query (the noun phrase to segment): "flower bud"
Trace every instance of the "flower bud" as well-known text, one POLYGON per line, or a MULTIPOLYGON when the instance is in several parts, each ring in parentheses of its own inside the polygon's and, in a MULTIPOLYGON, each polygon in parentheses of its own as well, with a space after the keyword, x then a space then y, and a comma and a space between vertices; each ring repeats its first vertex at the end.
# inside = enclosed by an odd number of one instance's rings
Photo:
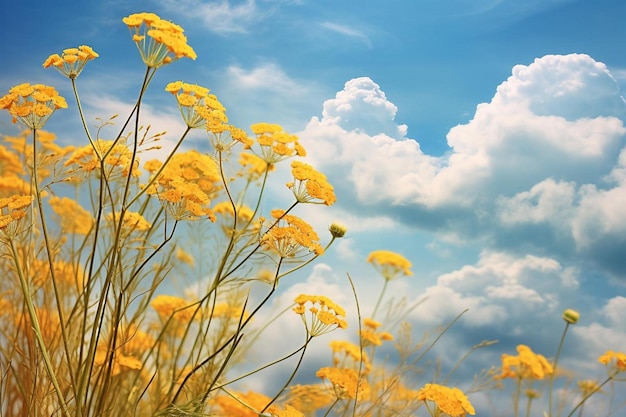
POLYGON ((334 222, 330 225, 329 230, 331 234, 334 238, 339 238, 343 237, 346 233, 348 228, 344 225, 338 222, 334 222))
POLYGON ((570 309, 566 309, 563 313, 562 317, 567 323, 572 324, 576 324, 578 321, 580 316, 578 312, 574 310, 570 309))

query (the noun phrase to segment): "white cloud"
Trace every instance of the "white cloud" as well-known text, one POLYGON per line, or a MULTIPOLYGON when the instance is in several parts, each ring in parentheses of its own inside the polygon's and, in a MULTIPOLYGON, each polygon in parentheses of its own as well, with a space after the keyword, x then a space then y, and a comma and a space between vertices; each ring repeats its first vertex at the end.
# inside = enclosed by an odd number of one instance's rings
POLYGON ((453 127, 447 136, 449 152, 439 157, 424 154, 417 141, 407 137, 407 128, 395 120, 397 109, 377 84, 365 77, 348 81, 336 97, 325 101, 321 119, 314 116, 300 135, 316 164, 344 194, 358 201, 360 210, 383 214, 407 223, 448 234, 456 234, 465 238, 481 236, 510 245, 528 245, 561 254, 576 251, 613 270, 626 270, 626 264, 617 260, 617 253, 626 249, 626 221, 621 214, 626 198, 626 152, 625 129, 626 107, 616 82, 605 65, 586 55, 574 54, 565 56, 551 55, 536 59, 532 64, 515 66, 510 77, 500 85, 491 101, 478 105, 473 119, 466 124, 453 127), (540 228, 546 239, 531 235, 530 224, 540 228), (607 248, 615 247, 602 259, 595 256, 607 248))
POLYGON ((274 63, 265 63, 248 70, 236 65, 232 65, 227 68, 226 73, 229 83, 243 90, 252 90, 271 91, 283 93, 302 94, 306 93, 306 87, 302 84, 290 78, 279 66, 274 63))
POLYGON ((347 37, 355 39, 362 43, 369 48, 373 47, 370 38, 363 31, 356 28, 348 25, 331 22, 324 22, 320 24, 323 28, 338 34, 343 35, 347 37))
POLYGON ((483 252, 477 265, 467 265, 457 270, 440 276, 436 285, 426 289, 425 294, 427 299, 416 314, 417 318, 431 324, 440 323, 453 317, 465 308, 471 309, 466 315, 464 321, 475 326, 502 325, 512 321, 518 322, 525 317, 532 317, 538 314, 550 314, 557 310, 559 298, 566 292, 571 292, 576 288, 571 285, 572 271, 565 269, 555 259, 532 256, 517 257, 500 252, 483 252))
POLYGON ((262 14, 255 0, 245 0, 236 2, 227 0, 204 1, 198 0, 168 0, 163 4, 172 12, 179 13, 190 19, 197 19, 201 20, 205 28, 210 31, 222 34, 235 33, 243 33, 247 32, 249 25, 260 18, 262 14))

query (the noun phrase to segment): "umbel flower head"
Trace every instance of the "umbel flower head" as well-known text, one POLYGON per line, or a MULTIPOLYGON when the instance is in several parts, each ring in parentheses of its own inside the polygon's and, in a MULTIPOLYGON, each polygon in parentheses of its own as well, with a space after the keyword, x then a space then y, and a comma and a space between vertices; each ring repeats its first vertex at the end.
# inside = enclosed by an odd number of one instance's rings
POLYGON ((391 251, 383 250, 378 250, 370 253, 367 260, 370 263, 376 268, 387 281, 391 280, 401 275, 409 276, 413 274, 410 269, 412 265, 410 261, 409 261, 401 255, 391 251))
POLYGON ((4 239, 9 240, 18 234, 20 230, 18 226, 19 221, 27 215, 26 211, 32 202, 34 197, 30 195, 16 195, 6 198, 0 198, 0 239, 4 239))
POLYGON ((317 377, 328 380, 332 384, 335 394, 338 399, 349 399, 368 400, 371 393, 370 388, 367 382, 364 378, 359 378, 359 376, 355 370, 348 368, 322 367, 318 370, 316 374, 317 377))
POLYGON ((417 399, 425 402, 430 401, 434 402, 436 408, 432 415, 439 416, 442 412, 451 417, 464 417, 468 414, 475 415, 475 409, 461 390, 457 388, 452 388, 436 384, 427 384, 417 392, 417 399))
POLYGON ((616 352, 608 349, 605 353, 598 358, 598 362, 602 364, 607 365, 607 367, 612 368, 616 372, 626 372, 626 353, 620 352, 616 352))
POLYGON ((252 132, 256 135, 256 140, 261 147, 261 151, 259 157, 265 161, 270 166, 290 157, 297 156, 306 156, 306 152, 299 142, 298 137, 284 132, 281 126, 276 124, 262 123, 251 125, 252 132))
POLYGON ((332 205, 336 200, 334 189, 327 180, 326 176, 309 165, 299 161, 293 161, 291 165, 294 182, 287 183, 287 187, 291 189, 298 202, 303 203, 313 203, 324 204, 328 206, 332 205))
POLYGON ((153 13, 139 13, 132 14, 122 19, 124 23, 128 26, 133 36, 133 40, 136 44, 144 63, 151 68, 157 68, 175 61, 183 57, 187 57, 195 60, 197 56, 192 47, 188 45, 186 36, 183 34, 184 30, 178 25, 162 19, 157 15, 153 13))
POLYGON ((65 76, 71 79, 75 79, 81 73, 87 62, 96 58, 99 56, 90 46, 82 45, 76 48, 69 48, 62 51, 62 55, 54 54, 48 57, 43 64, 44 69, 52 66, 65 76))
POLYGON ((528 346, 519 344, 517 348, 518 355, 513 356, 505 354, 502 355, 502 372, 499 378, 533 379, 538 380, 544 379, 547 375, 551 375, 554 371, 552 366, 544 356, 533 352, 528 346))
POLYGON ((300 315, 309 335, 313 337, 327 333, 337 328, 347 329, 347 324, 344 318, 346 314, 344 309, 325 296, 318 296, 301 294, 294 300, 296 305, 292 310, 300 315), (310 304, 308 310, 310 314, 310 324, 305 315, 307 311, 306 304, 310 304))
POLYGON ((325 252, 319 242, 319 238, 313 227, 303 220, 296 216, 287 214, 282 210, 274 210, 270 213, 278 222, 261 237, 260 243, 264 248, 272 250, 278 254, 281 258, 293 258, 304 253, 312 252, 317 255, 321 255, 325 252))
POLYGON ((13 117, 13 123, 19 120, 31 129, 39 129, 43 127, 47 121, 57 109, 63 108, 67 108, 67 104, 64 98, 60 96, 54 87, 41 84, 32 85, 28 83, 24 83, 11 88, 8 94, 0 98, 0 109, 6 109, 13 117))

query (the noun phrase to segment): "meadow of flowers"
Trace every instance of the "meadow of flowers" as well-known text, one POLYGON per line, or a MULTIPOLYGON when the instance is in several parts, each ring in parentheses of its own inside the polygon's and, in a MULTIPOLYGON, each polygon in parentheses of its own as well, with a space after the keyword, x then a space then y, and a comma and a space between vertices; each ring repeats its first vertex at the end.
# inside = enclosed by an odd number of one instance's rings
MULTIPOLYGON (((565 327, 558 349, 550 359, 521 344, 515 354, 506 353, 476 378, 457 388, 449 383, 453 372, 463 365, 464 355, 452 369, 424 372, 421 360, 453 323, 448 323, 433 337, 415 337, 405 314, 416 306, 384 303, 387 285, 412 274, 412 264, 400 254, 384 250, 372 251, 367 260, 381 279, 380 299, 372 309, 361 307, 355 294, 357 322, 348 322, 348 313, 325 294, 300 294, 282 313, 301 317, 304 338, 298 350, 242 373, 240 363, 252 361, 251 350, 258 338, 274 321, 258 320, 261 311, 275 298, 285 276, 308 266, 348 232, 342 224, 333 222, 323 236, 295 213, 302 204, 315 204, 321 210, 337 201, 334 190, 325 175, 306 163, 306 151, 297 138, 276 124, 256 123, 247 131, 229 124, 225 108, 206 86, 179 81, 156 87, 150 84, 157 69, 196 55, 181 27, 150 13, 139 13, 122 18, 146 68, 134 109, 127 116, 106 115, 93 130, 84 116, 78 90, 78 77, 99 54, 88 46, 71 47, 42 60, 44 68, 55 68, 71 85, 79 114, 54 114, 69 106, 53 86, 26 83, 14 86, 0 98, 0 107, 25 129, 20 136, 3 136, 0 152, 0 416, 300 416, 467 416, 492 412, 473 408, 472 398, 485 395, 510 397, 510 407, 497 412, 504 416, 596 416, 601 410, 586 408, 588 398, 603 396, 602 416, 617 412, 610 399, 616 389, 625 389, 626 353, 609 350, 598 358, 598 368, 607 370, 604 379, 580 379, 573 371, 557 367, 568 328, 579 320, 576 310, 563 312, 565 327), (187 127, 165 159, 154 157, 166 132, 153 132, 140 115, 146 91, 153 87, 171 95, 187 127), (317 383, 299 385, 300 365, 314 339, 332 332, 335 336, 328 347, 330 361, 313 375, 317 383), (284 189, 293 194, 293 204, 263 213, 261 207, 272 203, 267 188, 277 164, 290 164, 293 178, 284 189), (84 142, 70 146, 58 145, 55 134, 42 129, 51 117, 80 117, 84 130, 84 142), (263 392, 238 390, 247 379, 270 367, 283 367, 283 380, 267 381, 263 392), (211 153, 180 149, 191 129, 206 131, 211 153), (194 291, 177 291, 171 280, 183 271, 194 291), (383 345, 391 347, 394 356, 380 353, 383 345)), ((471 351, 494 344, 486 340, 471 351)))

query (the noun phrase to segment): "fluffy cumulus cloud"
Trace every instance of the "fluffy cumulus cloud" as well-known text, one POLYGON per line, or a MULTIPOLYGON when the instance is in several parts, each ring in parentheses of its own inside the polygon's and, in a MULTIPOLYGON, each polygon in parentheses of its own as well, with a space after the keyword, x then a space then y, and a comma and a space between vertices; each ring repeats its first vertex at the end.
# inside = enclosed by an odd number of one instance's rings
POLYGON ((491 101, 478 105, 472 121, 452 128, 447 135, 448 152, 438 156, 425 154, 417 141, 407 137, 407 128, 395 120, 397 109, 377 84, 367 77, 349 80, 336 97, 325 102, 321 118, 313 117, 301 135, 316 164, 336 181, 345 201, 357 200, 364 213, 385 213, 412 225, 462 237, 486 238, 500 247, 533 246, 540 250, 592 260, 614 272, 626 271, 626 266, 620 254, 626 250, 626 218, 620 213, 626 199, 625 103, 615 80, 606 66, 586 55, 574 54, 562 56, 552 55, 539 58, 529 65, 515 65, 510 77, 500 85, 491 101))

